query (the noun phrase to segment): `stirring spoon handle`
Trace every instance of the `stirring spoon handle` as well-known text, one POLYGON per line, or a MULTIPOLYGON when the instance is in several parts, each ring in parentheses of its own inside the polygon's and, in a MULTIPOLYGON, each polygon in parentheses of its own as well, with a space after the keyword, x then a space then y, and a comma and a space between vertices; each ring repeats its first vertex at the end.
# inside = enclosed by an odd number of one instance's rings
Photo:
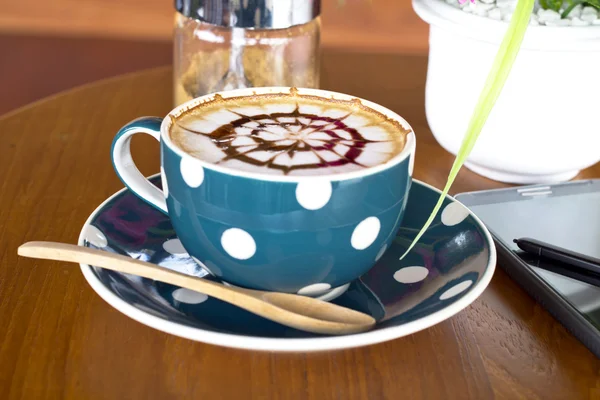
POLYGON ((253 313, 288 326, 307 331, 328 334, 340 334, 360 332, 369 329, 374 323, 371 317, 361 313, 314 299, 301 296, 266 292, 239 288, 227 287, 221 284, 190 276, 126 256, 76 245, 52 242, 28 242, 18 248, 18 254, 27 257, 88 264, 115 271, 131 274, 197 291, 247 310, 253 313), (349 322, 340 321, 338 314, 343 317, 346 313, 350 318, 349 322), (310 314, 320 317, 324 316, 332 319, 312 318, 310 314), (284 306, 277 306, 278 302, 284 306), (304 307, 307 312, 302 312, 304 307))
POLYGON ((18 254, 27 257, 87 264, 119 272, 131 274, 179 286, 185 286, 194 285, 191 289, 201 291, 206 294, 213 297, 213 288, 218 285, 209 281, 197 279, 190 282, 190 276, 161 267, 157 265, 122 255, 85 247, 70 244, 53 242, 43 242, 28 242, 18 248, 18 254))

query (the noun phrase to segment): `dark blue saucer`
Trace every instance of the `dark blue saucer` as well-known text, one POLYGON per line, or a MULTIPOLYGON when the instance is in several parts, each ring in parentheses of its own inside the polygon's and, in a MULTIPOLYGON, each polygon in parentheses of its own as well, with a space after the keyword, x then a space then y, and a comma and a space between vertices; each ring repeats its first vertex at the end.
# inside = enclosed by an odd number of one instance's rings
MULTIPOLYGON (((461 204, 450 197, 446 198, 442 211, 418 244, 403 260, 399 259, 430 213, 439 195, 439 191, 421 182, 413 180, 404 220, 395 240, 369 272, 336 293, 329 294, 334 303, 368 313, 380 322, 371 332, 335 337, 320 336, 282 326, 205 295, 147 279, 82 265, 83 274, 95 291, 110 304, 128 316, 154 328, 190 339, 224 346, 249 349, 279 351, 310 351, 353 347, 380 342, 403 336, 431 326, 457 313, 477 298, 489 283, 494 271, 496 256, 492 238, 482 223, 461 204)), ((91 214, 80 235, 79 244, 129 256, 192 275, 215 279, 193 260, 181 246, 167 217, 124 189, 108 199, 91 214)), ((160 187, 160 177, 153 176, 152 182, 160 187)), ((219 266, 206 265, 209 270, 219 266)))

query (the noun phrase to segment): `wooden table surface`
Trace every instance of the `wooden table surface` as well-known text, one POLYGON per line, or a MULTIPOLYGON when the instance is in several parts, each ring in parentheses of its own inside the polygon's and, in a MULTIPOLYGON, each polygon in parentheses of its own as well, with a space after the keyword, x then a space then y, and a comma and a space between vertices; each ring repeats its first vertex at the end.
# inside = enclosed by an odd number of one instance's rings
MULTIPOLYGON (((171 109, 171 73, 167 67, 123 76, 75 89, 18 109, 0 118, 0 171, 4 172, 0 187, 0 399, 169 399, 173 398, 236 399, 545 399, 571 399, 600 398, 600 361, 498 269, 491 283, 481 297, 459 314, 425 331, 385 343, 357 349, 311 354, 276 354, 227 349, 186 340, 151 329, 117 312, 92 291, 75 265, 16 257, 16 247, 27 240, 51 240, 75 243, 80 229, 89 214, 107 197, 122 187, 112 168, 108 155, 114 133, 129 120, 142 115, 164 115, 171 109)), ((329 52, 324 55, 322 87, 363 97, 388 107, 404 116, 414 127, 418 140, 415 177, 441 188, 454 158, 439 147, 427 127, 424 110, 425 56, 366 55, 329 52)), ((144 174, 157 173, 159 164, 158 145, 151 138, 135 138, 133 146, 134 155, 144 174)), ((463 169, 452 192, 499 187, 503 186, 463 169)), ((600 177, 600 164, 583 172, 578 178, 600 177)))

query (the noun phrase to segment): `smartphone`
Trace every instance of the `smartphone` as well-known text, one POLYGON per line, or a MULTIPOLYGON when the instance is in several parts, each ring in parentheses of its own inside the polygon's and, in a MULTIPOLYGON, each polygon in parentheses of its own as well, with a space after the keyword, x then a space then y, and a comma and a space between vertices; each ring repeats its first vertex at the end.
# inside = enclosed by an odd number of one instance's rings
POLYGON ((538 185, 463 193, 455 197, 474 212, 490 230, 496 242, 499 258, 497 264, 600 359, 600 281, 597 277, 583 276, 566 266, 524 255, 512 241, 517 238, 528 237, 581 253, 600 258, 600 179, 546 185, 538 185))

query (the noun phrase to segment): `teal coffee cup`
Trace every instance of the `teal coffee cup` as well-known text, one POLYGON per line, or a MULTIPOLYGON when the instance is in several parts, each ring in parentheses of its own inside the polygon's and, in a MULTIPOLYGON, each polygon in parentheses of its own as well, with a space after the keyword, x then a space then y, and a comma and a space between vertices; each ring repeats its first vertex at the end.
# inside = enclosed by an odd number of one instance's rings
MULTIPOLYGON (((415 148, 415 136, 409 124, 397 114, 377 104, 340 93, 310 89, 270 88, 253 88, 225 92, 200 97, 175 108, 165 118, 145 117, 129 122, 115 135, 111 154, 115 171, 126 186, 140 198, 169 216, 176 233, 186 251, 204 268, 213 275, 230 284, 255 289, 311 295, 320 295, 355 280, 370 269, 381 256, 394 238, 401 223, 410 187, 415 148), (357 104, 393 122, 404 137, 403 147, 385 162, 359 170, 339 173, 321 173, 309 175, 273 174, 210 162, 195 156, 174 141, 170 133, 172 127, 187 111, 195 109, 202 118, 202 105, 218 106, 218 101, 252 98, 265 95, 290 95, 333 101, 342 108, 357 104), (134 134, 148 134, 160 142, 162 190, 151 184, 136 168, 130 150, 130 141, 134 134)), ((277 121, 285 121, 286 127, 293 130, 295 122, 308 132, 319 130, 331 135, 333 142, 341 142, 337 134, 356 134, 358 130, 344 125, 346 120, 325 115, 308 114, 299 118, 298 110, 288 116, 284 113, 241 115, 221 129, 249 124, 257 129, 277 121)), ((344 153, 348 158, 338 163, 348 162, 361 148, 344 153)), ((303 146, 296 146, 296 153, 303 146)))

